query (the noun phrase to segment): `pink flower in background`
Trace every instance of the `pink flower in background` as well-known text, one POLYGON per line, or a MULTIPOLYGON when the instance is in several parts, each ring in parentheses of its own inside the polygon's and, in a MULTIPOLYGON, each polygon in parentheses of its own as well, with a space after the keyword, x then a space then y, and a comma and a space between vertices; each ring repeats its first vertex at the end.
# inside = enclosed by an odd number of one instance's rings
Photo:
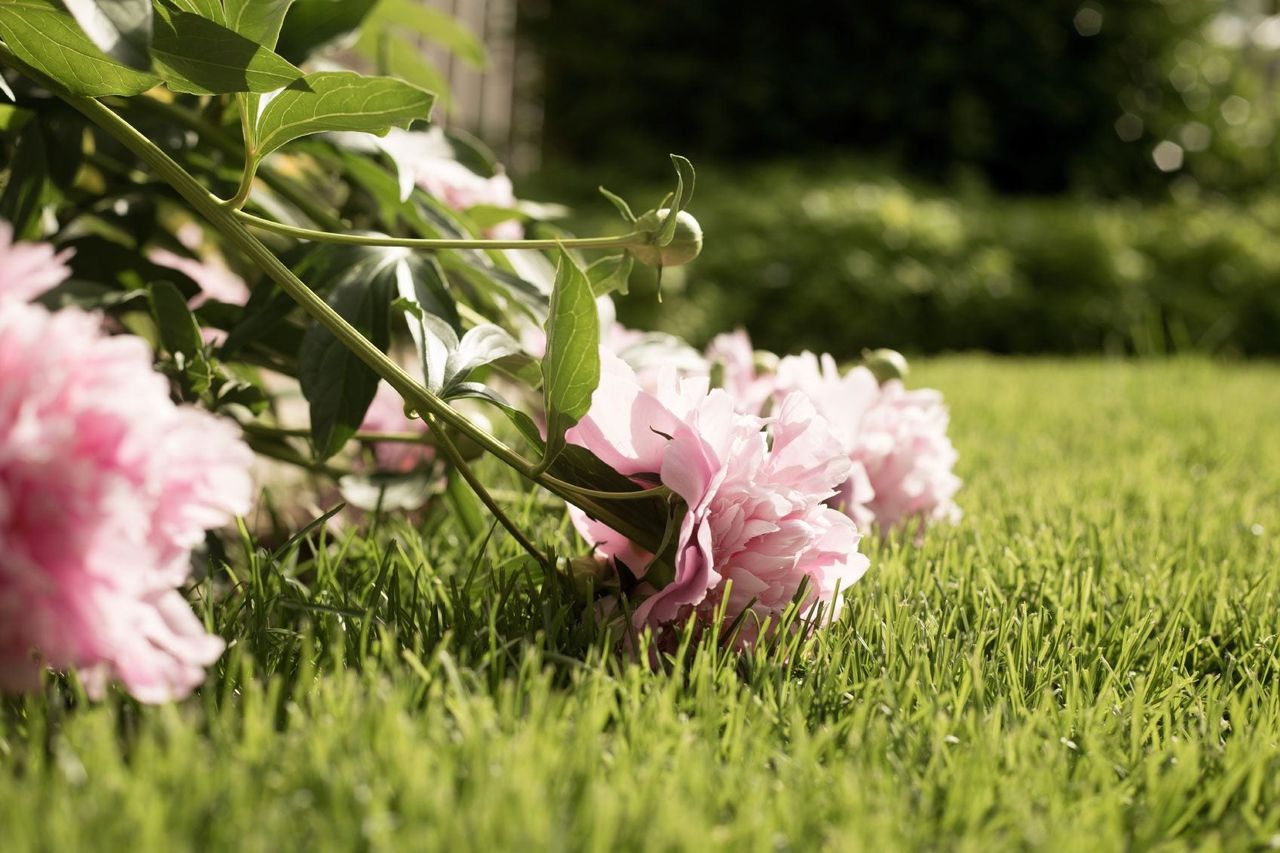
MULTIPOLYGON (((189 576, 191 549, 201 542, 205 531, 249 510, 251 454, 231 425, 203 412, 173 404, 166 379, 152 370, 150 349, 134 336, 104 336, 97 317, 71 308, 55 313, 21 301, 30 288, 15 289, 11 280, 0 276, 0 687, 23 690, 36 686, 41 668, 77 668, 91 696, 100 697, 114 679, 141 701, 158 702, 184 696, 204 679, 204 669, 222 653, 222 639, 208 635, 177 589, 189 576)), ((57 277, 53 269, 36 270, 47 281, 57 277)))
MULTIPOLYGON (((427 434, 428 425, 421 418, 410 418, 405 414, 403 401, 399 395, 390 385, 384 381, 379 383, 375 397, 366 414, 361 429, 368 432, 427 434)), ((386 441, 372 444, 377 465, 380 470, 399 473, 408 473, 424 462, 429 462, 434 459, 435 451, 431 445, 386 441)))
POLYGON ((892 527, 914 519, 921 521, 956 521, 961 514, 953 499, 961 483, 952 471, 957 455, 947 435, 949 417, 940 393, 930 389, 907 391, 899 380, 892 380, 881 386, 868 368, 856 366, 842 376, 832 356, 806 353, 781 359, 776 379, 778 396, 795 391, 805 393, 830 424, 853 465, 850 477, 842 486, 836 503, 864 527, 872 518, 886 534, 892 527))
POLYGON ((190 305, 193 309, 210 299, 228 304, 243 305, 247 302, 250 294, 244 280, 230 269, 220 255, 200 252, 203 234, 199 226, 192 223, 187 223, 178 230, 176 236, 181 243, 200 257, 189 257, 156 246, 148 250, 147 256, 153 263, 183 273, 200 287, 201 293, 191 300, 190 305))
MULTIPOLYGON (((387 153, 396 164, 400 182, 401 200, 407 199, 415 184, 451 209, 463 212, 477 206, 516 208, 517 202, 512 183, 506 175, 500 172, 487 178, 476 174, 457 161, 451 146, 439 128, 423 132, 393 128, 387 135, 373 143, 387 153)), ((522 239, 524 230, 514 210, 511 218, 486 229, 484 236, 491 239, 522 239)))
MULTIPOLYGON (((587 416, 568 436, 625 475, 654 474, 686 502, 688 509, 678 535, 673 579, 642 602, 633 614, 636 624, 662 628, 694 614, 707 621, 723 603, 729 621, 748 609, 761 617, 780 614, 804 584, 807 610, 823 603, 829 618, 840 608, 836 588, 847 588, 865 573, 869 560, 857 551, 860 535, 851 519, 825 504, 847 477, 850 463, 825 423, 802 394, 784 399, 772 424, 772 445, 765 436, 766 420, 736 412, 732 398, 722 390, 708 392, 706 377, 677 379, 671 371, 652 393, 643 389, 632 368, 604 350, 601 381, 587 416)), ((643 577, 650 556, 603 525, 574 510, 573 518, 580 532, 603 556, 623 561, 631 571, 643 577)), ((757 625, 749 619, 741 636, 750 643, 757 625)))
POLYGON ((65 263, 74 253, 70 248, 57 253, 50 244, 41 242, 14 242, 12 224, 0 220, 0 299, 12 299, 24 302, 36 297, 66 280, 72 273, 65 263))

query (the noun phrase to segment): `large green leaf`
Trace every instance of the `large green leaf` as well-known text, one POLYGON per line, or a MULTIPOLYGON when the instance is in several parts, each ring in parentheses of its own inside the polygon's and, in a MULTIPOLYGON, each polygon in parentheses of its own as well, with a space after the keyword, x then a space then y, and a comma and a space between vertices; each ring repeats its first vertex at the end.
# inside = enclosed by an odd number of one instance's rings
POLYGON ((151 284, 150 289, 152 315, 157 327, 161 343, 174 359, 175 366, 180 370, 183 383, 195 395, 202 394, 209 389, 213 380, 213 369, 205 356, 199 323, 188 307, 186 299, 176 286, 166 281, 158 281, 151 284))
MULTIPOLYGON (((339 247, 319 247, 298 267, 308 272, 307 280, 316 289, 326 293, 329 304, 381 350, 389 347, 392 306, 400 292, 415 292, 414 284, 431 275, 423 258, 402 249, 339 247)), ((299 353, 299 379, 303 394, 310 403, 312 437, 317 454, 324 459, 339 451, 358 429, 376 392, 379 377, 324 327, 317 324, 307 329, 299 353)), ((451 296, 438 293, 432 284, 425 282, 416 291, 420 298, 431 292, 430 305, 442 314, 457 316, 451 296)))
POLYGON ((539 468, 546 470, 564 448, 566 432, 587 413, 600 378, 599 342, 600 338, 598 314, 590 281, 568 253, 561 252, 546 325, 547 346, 542 365, 544 399, 547 421, 546 450, 539 468))
POLYGON ((275 49, 284 19, 294 0, 225 0, 224 5, 226 26, 244 37, 269 49, 275 49))
POLYGON ((0 36, 19 58, 76 94, 94 97, 109 95, 133 95, 146 91, 161 82, 158 76, 128 68, 105 53, 93 43, 63 6, 53 0, 0 0, 0 36))
MULTIPOLYGON (((301 389, 310 406, 311 430, 315 452, 320 459, 328 458, 338 452, 359 428, 376 393, 378 376, 352 353, 343 343, 324 327, 317 324, 310 327, 304 336, 299 355, 299 378, 301 389)), ((370 270, 365 274, 348 276, 334 288, 328 300, 331 307, 380 349, 387 350, 390 342, 389 307, 395 291, 395 261, 370 270)))
POLYGON ((214 94, 244 92, 265 93, 285 87, 302 77, 301 71, 269 49, 204 16, 171 8, 157 3, 152 53, 156 69, 172 90, 194 94, 214 94))
POLYGON ((257 128, 258 152, 262 157, 292 140, 310 134, 335 131, 361 131, 384 135, 393 127, 407 127, 415 120, 428 118, 433 101, 431 94, 394 78, 365 76, 352 72, 318 72, 307 75, 272 98, 262 112, 257 128))
POLYGON ((149 48, 152 36, 152 0, 65 0, 65 5, 82 29, 95 45, 118 62, 143 71, 150 70, 149 48))

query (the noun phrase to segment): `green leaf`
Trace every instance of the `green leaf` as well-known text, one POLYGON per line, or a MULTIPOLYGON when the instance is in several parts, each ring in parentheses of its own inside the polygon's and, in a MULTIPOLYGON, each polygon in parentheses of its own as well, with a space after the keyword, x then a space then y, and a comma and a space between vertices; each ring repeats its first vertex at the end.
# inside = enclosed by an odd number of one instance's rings
POLYGON ((317 49, 359 28, 376 4, 378 0, 297 0, 288 11, 277 44, 278 52, 291 61, 300 63, 306 59, 317 49))
POLYGON ((155 6, 156 16, 152 52, 156 69, 172 90, 192 94, 215 94, 244 92, 265 93, 285 87, 302 77, 301 71, 269 49, 203 16, 170 8, 159 3, 155 6))
MULTIPOLYGON (((315 452, 320 459, 326 459, 338 452, 357 431, 376 393, 379 377, 325 328, 317 324, 310 327, 304 337, 299 356, 299 377, 301 389, 310 406, 311 431, 315 452)), ((389 306, 394 290, 394 263, 385 267, 368 280, 348 279, 339 285, 328 300, 331 307, 384 352, 390 344, 389 306)))
POLYGON ((457 329, 459 324, 455 303, 448 291, 444 272, 435 257, 417 258, 413 267, 405 266, 398 271, 397 282, 398 300, 406 314, 406 320, 415 345, 426 386, 433 393, 439 393, 446 383, 448 359, 458 345, 457 329))
POLYGON ((168 4, 182 11, 199 16, 216 23, 225 25, 226 17, 221 0, 167 0, 168 4))
POLYGON ((629 223, 634 223, 636 218, 629 204, 620 196, 607 189, 603 186, 599 186, 598 191, 608 200, 612 203, 624 220, 629 223))
MULTIPOLYGON (((312 286, 325 293, 331 306, 384 352, 390 344, 392 305, 406 290, 433 306, 441 314, 456 317, 456 306, 447 292, 441 296, 430 281, 431 265, 422 257, 402 249, 322 246, 313 250, 298 268, 307 270, 312 286)), ((323 327, 315 323, 306 330, 299 353, 299 380, 304 395, 310 404, 312 437, 318 457, 327 458, 337 452, 358 429, 376 392, 379 377, 323 327)))
MULTIPOLYGON (((293 0, 225 0, 225 23, 230 29, 265 48, 274 49, 277 43, 283 21, 293 0)), ((239 98, 242 114, 250 117, 250 121, 256 120, 259 113, 261 95, 256 94, 240 94, 239 98)), ((250 145, 256 148, 256 129, 251 128, 250 145)))
POLYGON ((109 95, 136 95, 149 89, 161 82, 158 76, 129 68, 109 56, 94 44, 65 9, 53 0, 0 0, 0 36, 19 58, 76 94, 93 97, 109 95))
POLYGON ((187 305, 186 299, 176 286, 166 281, 159 281, 151 284, 149 288, 152 314, 163 348, 172 355, 186 385, 194 394, 199 395, 208 390, 213 378, 213 369, 205 356, 199 324, 187 305))
POLYGON ((677 186, 669 208, 669 212, 655 238, 655 245, 662 247, 669 245, 674 239, 676 233, 678 214, 687 207, 693 195, 695 183, 695 174, 691 161, 679 155, 671 154, 671 159, 677 173, 677 186))
POLYGON ((97 47, 117 61, 132 68, 143 71, 150 70, 149 48, 152 36, 152 6, 150 0, 65 0, 66 7, 85 33, 97 47))
POLYGON ((465 333, 454 352, 450 354, 446 371, 446 386, 465 382, 472 372, 478 368, 504 359, 523 355, 523 348, 508 332, 494 324, 482 324, 474 327, 465 333))
POLYGON ((188 307, 186 299, 176 286, 166 281, 152 283, 150 290, 153 317, 156 321, 162 346, 172 354, 181 354, 193 356, 201 352, 203 347, 198 323, 188 307))
POLYGON ((586 271, 594 295, 599 297, 616 291, 624 295, 628 293, 630 275, 635 261, 630 253, 601 258, 590 265, 586 271))
POLYGON ((544 400, 547 418, 546 450, 538 469, 546 470, 565 447, 565 433, 587 413, 600 378, 599 344, 600 338, 598 314, 590 282, 569 255, 561 251, 546 324, 547 346, 542 365, 544 400))
POLYGON ((310 134, 334 131, 362 131, 384 135, 393 127, 407 127, 415 120, 428 118, 433 101, 431 94, 394 78, 364 76, 353 72, 318 72, 307 75, 272 98, 263 111, 257 127, 258 156, 264 156, 292 140, 310 134))
POLYGON ((274 49, 277 43, 283 22, 293 0, 225 0, 224 5, 226 26, 246 38, 269 49, 274 49))

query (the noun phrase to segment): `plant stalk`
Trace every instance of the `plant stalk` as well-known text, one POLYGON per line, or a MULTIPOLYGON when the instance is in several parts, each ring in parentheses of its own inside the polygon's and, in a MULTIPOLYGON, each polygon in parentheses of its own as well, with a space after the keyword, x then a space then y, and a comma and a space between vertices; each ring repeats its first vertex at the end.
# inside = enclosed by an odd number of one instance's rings
POLYGON ((498 520, 526 551, 546 569, 550 570, 552 566, 551 560, 527 537, 494 499, 472 471, 464 458, 445 430, 438 425, 434 418, 429 422, 438 442, 438 448, 463 478, 474 493, 494 517, 498 520))
POLYGON ((241 210, 234 210, 236 217, 242 222, 252 227, 302 240, 346 245, 407 248, 431 251, 454 249, 493 250, 503 249, 532 250, 628 248, 643 244, 646 235, 636 232, 612 237, 514 240, 399 238, 395 237, 334 233, 298 227, 272 221, 241 210))

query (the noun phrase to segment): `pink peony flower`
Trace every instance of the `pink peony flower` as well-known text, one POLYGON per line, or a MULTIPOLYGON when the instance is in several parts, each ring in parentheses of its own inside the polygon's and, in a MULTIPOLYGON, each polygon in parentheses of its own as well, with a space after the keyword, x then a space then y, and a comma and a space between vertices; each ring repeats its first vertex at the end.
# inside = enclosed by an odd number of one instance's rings
MULTIPOLYGON (((426 435, 429 426, 421 419, 408 417, 405 413, 403 401, 397 392, 384 381, 379 383, 378 390, 361 426, 362 431, 386 433, 414 433, 426 435)), ((386 441, 372 444, 377 465, 380 470, 399 473, 408 473, 419 465, 434 460, 435 450, 431 445, 386 441)))
POLYGON ((899 380, 892 380, 881 386, 868 368, 858 366, 841 375, 833 358, 806 353, 781 360, 776 379, 778 396, 795 391, 805 393, 830 424, 853 465, 850 478, 843 484, 836 502, 863 527, 873 518, 883 532, 913 519, 922 522, 958 520, 960 512, 953 499, 961 483, 952 471, 957 455, 947 435, 949 417, 940 393, 930 389, 907 391, 899 380))
MULTIPOLYGON (((841 603, 835 592, 854 583, 868 569, 867 557, 857 552, 860 536, 852 520, 825 504, 848 474, 850 463, 825 423, 802 394, 784 398, 776 417, 768 421, 734 411, 733 399, 722 390, 709 391, 706 377, 677 379, 674 369, 661 379, 653 393, 643 389, 632 368, 606 350, 602 352, 602 376, 589 413, 567 436, 625 475, 655 474, 688 504, 678 535, 673 579, 645 599, 634 612, 635 624, 663 628, 693 615, 706 622, 723 605, 731 622, 748 609, 759 618, 780 614, 804 585, 806 611, 825 604, 826 619, 834 616, 841 603), (772 423, 772 444, 763 429, 772 423)), ((648 573, 649 555, 613 531, 576 510, 571 514, 579 531, 604 557, 622 561, 641 578, 648 573)), ((741 640, 750 644, 758 627, 757 619, 746 621, 741 640)))
POLYGON ((25 302, 36 297, 66 280, 72 274, 66 263, 74 251, 68 248, 56 253, 51 245, 41 242, 14 242, 12 224, 0 220, 0 299, 7 298, 25 302))
MULTIPOLYGON (((31 291, 0 277, 0 687, 23 690, 37 685, 41 667, 78 668, 90 696, 101 697, 114 679, 142 702, 161 702, 184 696, 204 679, 204 669, 220 656, 224 641, 207 633, 177 589, 189 576, 191 550, 207 530, 249 510, 251 455, 232 426, 202 411, 173 405, 166 380, 151 369, 151 352, 141 338, 103 335, 97 317, 71 308, 55 313, 21 301, 31 291)), ((58 273, 43 268, 34 273, 52 282, 58 273)))

